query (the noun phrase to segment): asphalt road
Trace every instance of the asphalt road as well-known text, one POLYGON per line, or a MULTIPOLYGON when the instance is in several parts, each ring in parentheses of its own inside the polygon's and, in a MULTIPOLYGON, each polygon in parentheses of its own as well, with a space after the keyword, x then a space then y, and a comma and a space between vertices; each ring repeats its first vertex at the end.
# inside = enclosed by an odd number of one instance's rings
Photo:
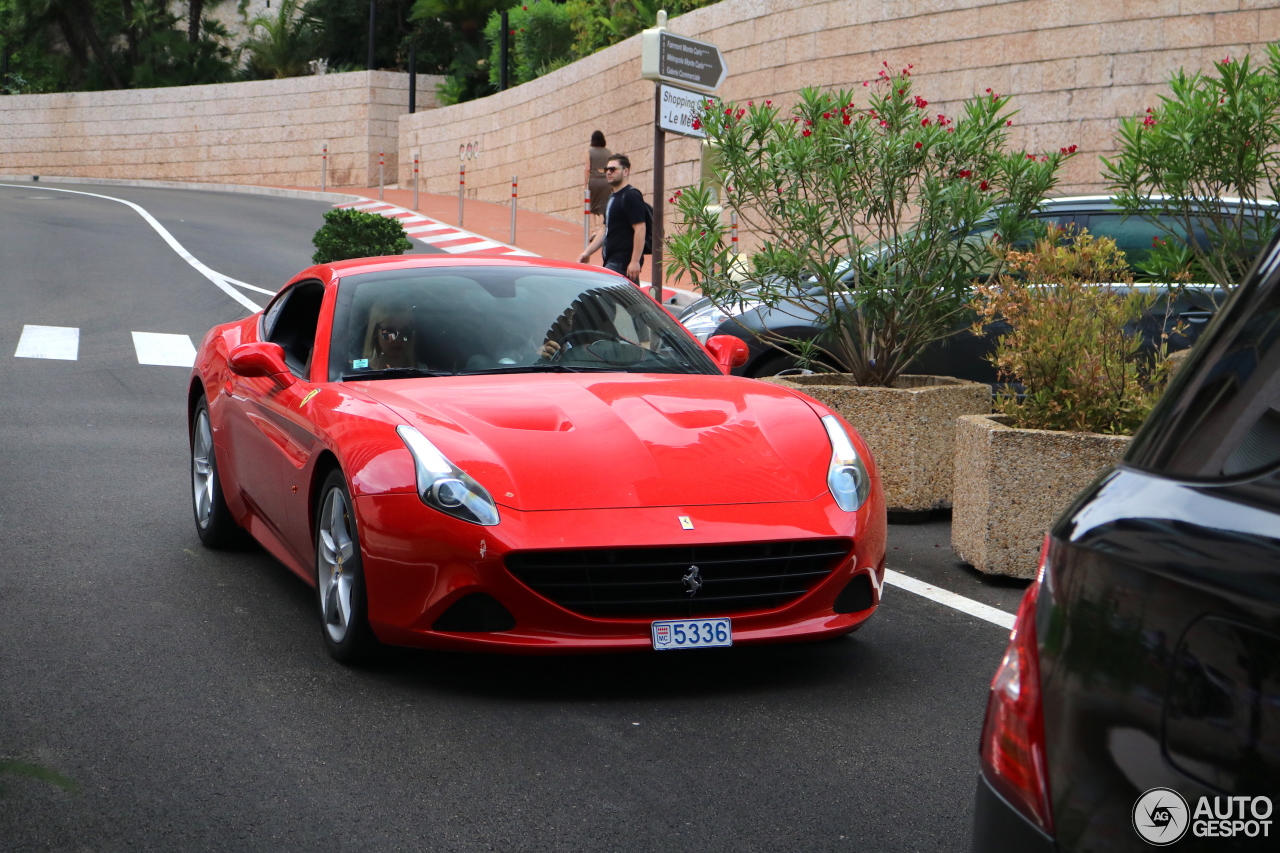
MULTIPOLYGON (((184 408, 187 369, 137 363, 131 331, 187 335, 197 344, 209 326, 246 315, 244 309, 177 256, 135 212, 117 203, 24 186, 0 188, 0 537, 8 554, 0 574, 0 756, 43 764, 76 782, 77 792, 13 775, 0 776, 0 850, 168 850, 967 851, 979 734, 988 682, 1006 643, 1002 628, 891 587, 879 614, 853 637, 822 644, 665 654, 538 659, 395 651, 370 669, 344 669, 324 653, 310 588, 259 549, 220 553, 201 548, 191 518, 184 408), (80 328, 75 361, 13 357, 25 324, 80 328)), ((57 185, 129 199, 147 208, 195 256, 218 272, 271 289, 307 264, 324 203, 207 192, 57 185)), ((891 529, 890 567, 1012 612, 1021 587, 982 582, 950 556, 946 520, 891 529)))

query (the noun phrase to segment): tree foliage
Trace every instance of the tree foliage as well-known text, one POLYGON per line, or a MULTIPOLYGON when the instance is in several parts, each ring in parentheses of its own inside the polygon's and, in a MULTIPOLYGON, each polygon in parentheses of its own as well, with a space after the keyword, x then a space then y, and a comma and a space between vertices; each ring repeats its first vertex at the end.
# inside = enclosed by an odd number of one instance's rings
POLYGON ((992 273, 992 256, 976 231, 993 229, 1011 242, 1030 231, 1031 215, 1056 183, 1059 166, 1073 148, 1039 156, 1007 149, 1008 98, 992 92, 966 100, 957 119, 928 109, 928 102, 914 93, 910 68, 892 74, 885 65, 865 107, 855 105, 855 92, 806 88, 789 114, 771 104, 705 102, 701 122, 718 155, 717 181, 725 190, 718 200, 710 187, 692 187, 677 194, 678 228, 666 245, 675 272, 686 273, 710 300, 730 315, 745 302, 761 303, 782 316, 814 316, 821 333, 815 340, 792 340, 766 329, 763 340, 821 370, 846 370, 859 385, 890 386, 925 346, 954 332, 963 322, 974 279, 992 273), (719 203, 736 213, 742 225, 760 237, 760 247, 744 266, 733 253, 719 203))
POLYGON ((247 58, 247 69, 252 76, 263 79, 275 79, 300 76, 310 73, 310 63, 317 58, 319 40, 314 19, 301 10, 301 0, 279 0, 275 13, 256 17, 249 22, 253 34, 243 45, 247 58))
MULTIPOLYGON (((32 93, 57 91, 132 88, 224 82, 233 78, 235 57, 225 28, 207 17, 195 34, 188 32, 183 18, 174 12, 173 0, 0 0, 0 50, 8 56, 8 75, 0 85, 6 93, 32 93)), ((217 0, 204 0, 202 8, 212 7, 217 0)))
POLYGON ((1256 66, 1248 56, 1238 60, 1228 57, 1214 64, 1212 74, 1177 72, 1169 79, 1169 93, 1143 115, 1123 120, 1119 133, 1120 152, 1114 160, 1104 159, 1104 177, 1111 182, 1119 204, 1127 214, 1147 217, 1158 224, 1167 236, 1142 267, 1151 277, 1165 281, 1213 282, 1230 293, 1243 279, 1261 247, 1280 224, 1280 208, 1256 202, 1275 199, 1280 178, 1280 47, 1270 44, 1268 62, 1256 66), (1239 197, 1246 205, 1224 202, 1225 197, 1239 197), (1187 236, 1204 233, 1203 240, 1187 236))

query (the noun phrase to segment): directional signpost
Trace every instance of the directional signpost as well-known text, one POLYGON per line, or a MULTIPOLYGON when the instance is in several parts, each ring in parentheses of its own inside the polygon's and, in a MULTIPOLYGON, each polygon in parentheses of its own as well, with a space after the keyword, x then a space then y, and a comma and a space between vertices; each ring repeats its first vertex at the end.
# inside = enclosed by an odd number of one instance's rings
POLYGON ((705 138, 705 132, 692 128, 704 98, 720 86, 729 72, 722 55, 716 46, 666 31, 667 13, 661 10, 657 16, 657 26, 642 33, 642 78, 655 80, 655 108, 653 170, 652 280, 654 297, 662 302, 662 269, 663 211, 665 191, 665 132, 672 132, 687 136, 705 138))

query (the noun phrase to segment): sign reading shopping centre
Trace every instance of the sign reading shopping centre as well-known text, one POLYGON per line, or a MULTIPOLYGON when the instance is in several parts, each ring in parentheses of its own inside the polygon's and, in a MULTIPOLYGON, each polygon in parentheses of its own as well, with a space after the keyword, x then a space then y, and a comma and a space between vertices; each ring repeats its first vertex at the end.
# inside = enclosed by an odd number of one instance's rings
POLYGON ((707 97, 700 93, 686 90, 665 84, 660 84, 658 96, 659 100, 658 125, 661 130, 695 138, 705 138, 707 132, 694 122, 700 117, 700 106, 707 97))
POLYGON ((727 75, 727 67, 718 47, 701 41, 673 34, 661 28, 645 30, 642 36, 642 78, 660 80, 664 82, 710 91, 717 89, 727 75))

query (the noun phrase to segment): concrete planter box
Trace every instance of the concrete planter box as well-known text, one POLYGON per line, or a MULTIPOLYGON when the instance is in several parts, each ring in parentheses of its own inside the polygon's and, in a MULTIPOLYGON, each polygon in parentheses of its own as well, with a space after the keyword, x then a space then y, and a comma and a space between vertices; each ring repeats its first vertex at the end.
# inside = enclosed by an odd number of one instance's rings
POLYGON ((839 412, 864 438, 880 471, 888 511, 915 512, 951 506, 954 459, 955 419, 962 415, 990 413, 991 397, 989 386, 950 377, 915 375, 901 375, 894 388, 856 386, 846 374, 818 374, 765 379, 801 391, 839 412))
POLYGON ((1068 504, 1104 470, 1119 461, 1128 447, 1130 437, 1085 433, 1012 428, 1004 416, 967 416, 956 419, 955 492, 952 522, 952 547, 957 556, 984 573, 1033 579, 1045 531, 1068 504))

